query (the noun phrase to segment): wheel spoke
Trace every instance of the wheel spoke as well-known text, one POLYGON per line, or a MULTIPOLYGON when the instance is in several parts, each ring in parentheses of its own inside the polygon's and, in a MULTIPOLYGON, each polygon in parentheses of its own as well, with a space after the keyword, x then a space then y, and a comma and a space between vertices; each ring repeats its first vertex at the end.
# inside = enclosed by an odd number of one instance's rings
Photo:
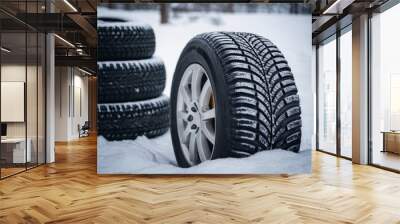
POLYGON ((206 111, 202 113, 201 118, 203 121, 208 120, 215 118, 215 108, 213 108, 211 109, 206 111))
POLYGON ((197 151, 196 153, 196 135, 193 133, 190 134, 189 147, 189 151, 190 159, 193 161, 195 161, 197 151))
POLYGON ((199 101, 201 108, 206 107, 208 107, 209 101, 210 95, 211 97, 212 91, 211 84, 209 80, 207 80, 202 88, 200 95, 199 101))
POLYGON ((192 99, 193 101, 197 101, 200 95, 201 82, 202 76, 203 75, 202 70, 200 66, 197 66, 193 68, 193 70, 191 80, 191 87, 192 99))
POLYGON ((205 138, 204 135, 199 134, 198 136, 197 134, 197 140, 196 138, 197 145, 197 149, 200 160, 203 161, 207 160, 211 158, 211 153, 209 149, 209 147, 205 138))
POLYGON ((191 94, 189 92, 189 88, 188 90, 187 86, 181 86, 179 91, 181 96, 182 96, 182 97, 184 104, 189 107, 191 102, 191 94))
POLYGON ((186 121, 188 116, 188 113, 184 111, 177 111, 177 119, 186 121))
POLYGON ((190 134, 190 129, 189 125, 187 125, 183 132, 182 141, 183 142, 187 142, 188 138, 190 134))
POLYGON ((215 132, 212 126, 212 124, 208 123, 204 123, 206 124, 203 124, 201 129, 205 136, 214 146, 215 143, 215 132))

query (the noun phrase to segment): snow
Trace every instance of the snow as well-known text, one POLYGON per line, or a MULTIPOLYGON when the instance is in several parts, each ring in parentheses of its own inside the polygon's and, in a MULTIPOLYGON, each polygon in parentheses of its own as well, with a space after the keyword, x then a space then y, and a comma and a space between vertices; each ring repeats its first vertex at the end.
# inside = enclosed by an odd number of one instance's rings
POLYGON ((302 135, 301 152, 297 154, 281 150, 264 151, 247 158, 239 159, 232 158, 209 161, 188 169, 182 169, 177 167, 169 134, 150 140, 143 137, 133 141, 109 142, 99 136, 98 173, 246 173, 296 173, 309 172, 311 161, 310 149, 312 148, 314 136, 314 104, 315 82, 311 74, 311 55, 312 51, 311 38, 311 15, 301 15, 258 13, 214 13, 194 12, 171 15, 170 24, 159 24, 160 16, 158 11, 138 11, 112 10, 102 7, 98 7, 98 16, 113 16, 121 18, 137 23, 143 22, 152 26, 156 36, 156 49, 155 56, 161 58, 165 63, 167 75, 166 87, 164 93, 169 97, 174 71, 181 52, 189 40, 199 33, 215 31, 231 31, 250 32, 266 37, 276 44, 285 56, 294 75, 299 92, 302 114, 302 135))
POLYGON ((310 173, 311 154, 311 150, 306 150, 296 153, 278 149, 274 150, 260 152, 248 157, 240 159, 234 158, 226 158, 207 161, 195 166, 188 168, 182 168, 178 167, 175 158, 169 131, 162 136, 152 139, 141 137, 135 140, 113 141, 108 141, 102 137, 98 137, 98 163, 97 168, 99 174, 267 174, 283 174, 310 173))

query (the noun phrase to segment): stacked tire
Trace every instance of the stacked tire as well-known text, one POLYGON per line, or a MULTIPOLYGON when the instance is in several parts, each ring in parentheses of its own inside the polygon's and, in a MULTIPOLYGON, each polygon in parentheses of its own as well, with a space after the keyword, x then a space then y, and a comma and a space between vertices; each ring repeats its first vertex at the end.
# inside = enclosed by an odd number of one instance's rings
POLYGON ((162 60, 153 56, 155 49, 155 37, 153 29, 147 25, 128 22, 108 22, 98 21, 98 123, 98 134, 104 137, 108 140, 114 140, 135 139, 139 136, 145 136, 149 138, 161 135, 168 131, 169 127, 169 98, 162 94, 165 87, 166 77, 166 72, 164 64, 162 60))

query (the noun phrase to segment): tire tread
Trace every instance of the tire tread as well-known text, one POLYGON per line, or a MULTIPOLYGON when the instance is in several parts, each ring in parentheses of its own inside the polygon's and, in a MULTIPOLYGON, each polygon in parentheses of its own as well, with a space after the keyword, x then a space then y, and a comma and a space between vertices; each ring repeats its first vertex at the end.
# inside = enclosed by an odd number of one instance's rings
POLYGON ((146 136, 150 138, 159 136, 167 132, 169 128, 170 119, 169 121, 170 112, 169 99, 165 96, 161 96, 154 99, 142 101, 121 103, 103 104, 98 104, 97 108, 98 120, 98 134, 105 137, 108 140, 114 140, 135 139, 139 136, 146 136))
POLYGON ((99 73, 98 78, 98 99, 99 103, 105 103, 124 102, 142 100, 154 98, 160 96, 165 88, 166 72, 163 61, 157 58, 151 58, 151 59, 127 61, 107 62, 98 62, 98 69, 99 73))
POLYGON ((153 30, 150 26, 146 25, 142 25, 126 23, 105 23, 108 25, 102 25, 97 27, 98 33, 98 59, 101 61, 118 60, 122 60, 143 59, 150 58, 154 54, 155 48, 155 35, 153 30))
POLYGON ((233 157, 241 157, 256 153, 261 150, 269 150, 279 148, 296 152, 300 151, 301 133, 301 111, 298 92, 293 75, 287 61, 282 53, 270 40, 254 34, 237 32, 212 32, 198 35, 196 38, 204 40, 214 49, 225 71, 225 79, 229 89, 229 102, 232 107, 231 114, 232 119, 231 142, 231 152, 233 157))

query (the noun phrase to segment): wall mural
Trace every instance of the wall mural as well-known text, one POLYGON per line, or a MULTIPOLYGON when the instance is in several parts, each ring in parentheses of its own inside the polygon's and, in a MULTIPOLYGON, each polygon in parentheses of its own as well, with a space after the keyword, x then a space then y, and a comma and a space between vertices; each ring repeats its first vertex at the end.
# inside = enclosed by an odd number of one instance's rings
POLYGON ((311 171, 311 151, 314 137, 313 116, 313 97, 315 84, 311 72, 311 14, 307 4, 204 4, 184 3, 164 5, 156 4, 114 4, 102 4, 98 9, 98 161, 98 174, 204 174, 305 173, 311 171))

